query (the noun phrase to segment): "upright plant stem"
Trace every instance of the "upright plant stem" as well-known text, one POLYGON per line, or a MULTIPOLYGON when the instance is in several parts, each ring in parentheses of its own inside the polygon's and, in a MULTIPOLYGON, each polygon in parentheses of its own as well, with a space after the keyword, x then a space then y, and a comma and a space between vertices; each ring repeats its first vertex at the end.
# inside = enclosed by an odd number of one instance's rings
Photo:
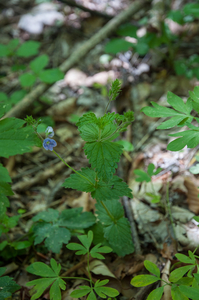
POLYGON ((177 238, 176 236, 174 224, 173 217, 171 212, 171 208, 169 200, 169 182, 167 182, 166 189, 166 193, 167 207, 171 223, 173 230, 174 237, 177 242, 177 238))
POLYGON ((87 258, 87 264, 88 272, 90 281, 90 285, 92 289, 92 279, 90 271, 89 260, 90 253, 88 251, 87 258))

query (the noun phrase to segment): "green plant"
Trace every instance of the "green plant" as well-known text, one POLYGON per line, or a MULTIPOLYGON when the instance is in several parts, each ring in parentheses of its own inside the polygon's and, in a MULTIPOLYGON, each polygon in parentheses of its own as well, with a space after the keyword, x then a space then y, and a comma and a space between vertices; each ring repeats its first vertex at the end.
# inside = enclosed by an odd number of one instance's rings
POLYGON ((108 253, 112 251, 112 249, 106 246, 102 246, 102 248, 100 243, 90 249, 93 239, 93 235, 92 231, 88 231, 88 235, 82 235, 78 236, 79 241, 80 239, 81 244, 75 243, 69 243, 67 246, 68 249, 73 250, 77 250, 76 255, 87 255, 87 268, 89 276, 89 279, 82 278, 58 276, 61 270, 61 265, 56 263, 56 261, 52 258, 50 262, 51 268, 45 264, 40 262, 36 262, 27 267, 28 272, 43 278, 31 281, 26 284, 28 286, 34 286, 31 291, 32 296, 30 300, 34 300, 39 298, 50 285, 50 300, 61 300, 61 290, 59 289, 65 290, 66 286, 64 279, 80 279, 87 280, 91 286, 82 286, 78 289, 72 292, 69 296, 76 298, 82 297, 88 295, 88 299, 93 300, 97 300, 95 293, 100 297, 104 298, 111 297, 115 297, 119 295, 118 291, 112 288, 104 286, 110 281, 108 280, 99 280, 94 283, 92 279, 90 271, 89 262, 90 256, 94 258, 100 259, 104 259, 104 256, 100 253, 108 253))
POLYGON ((153 263, 147 260, 144 261, 144 265, 147 270, 154 275, 137 275, 131 280, 131 284, 136 287, 142 287, 157 282, 161 280, 164 285, 154 290, 148 295, 147 300, 151 300, 154 299, 159 300, 162 296, 164 291, 164 287, 168 285, 171 286, 171 295, 173 300, 181 299, 186 300, 190 299, 197 300, 199 293, 199 266, 197 263, 197 259, 199 258, 195 253, 196 249, 194 252, 189 251, 189 256, 182 254, 178 253, 175 255, 179 262, 183 263, 188 265, 180 267, 171 272, 169 278, 169 282, 162 279, 159 268, 153 263), (194 273, 195 268, 198 270, 194 273), (183 276, 187 273, 187 277, 183 276))
POLYGON ((0 300, 3 300, 9 297, 16 291, 20 289, 20 286, 13 281, 9 276, 2 276, 5 272, 6 271, 6 267, 1 267, 0 270, 0 300))

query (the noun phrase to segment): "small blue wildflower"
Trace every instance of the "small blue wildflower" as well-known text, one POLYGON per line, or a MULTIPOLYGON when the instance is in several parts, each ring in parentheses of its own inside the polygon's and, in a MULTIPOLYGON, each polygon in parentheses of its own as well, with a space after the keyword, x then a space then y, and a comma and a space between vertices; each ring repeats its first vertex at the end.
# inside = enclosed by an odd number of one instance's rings
POLYGON ((48 126, 46 130, 45 129, 46 136, 51 138, 52 137, 54 136, 54 132, 52 127, 50 126, 48 126))
POLYGON ((55 140, 48 138, 46 138, 43 142, 43 147, 47 150, 53 151, 53 147, 57 146, 57 144, 55 140))

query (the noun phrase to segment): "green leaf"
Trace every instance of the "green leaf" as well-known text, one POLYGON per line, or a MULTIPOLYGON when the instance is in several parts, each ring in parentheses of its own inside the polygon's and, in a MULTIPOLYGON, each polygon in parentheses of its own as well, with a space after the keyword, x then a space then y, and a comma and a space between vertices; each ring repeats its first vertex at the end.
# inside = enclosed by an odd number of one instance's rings
POLYGON ((2 164, 0 164, 0 181, 3 182, 11 182, 11 179, 9 175, 8 171, 5 167, 4 168, 2 164))
MULTIPOLYGON (((6 298, 11 296, 12 294, 13 293, 21 288, 20 286, 13 281, 13 279, 8 276, 4 276, 0 278, 0 288, 1 286, 0 293, 0 299, 3 300, 6 298)), ((4 271, 4 269, 5 268, 0 268, 3 269, 2 271, 4 271)))
POLYGON ((119 293, 116 289, 108 287, 100 286, 102 287, 96 287, 96 285, 94 289, 98 296, 102 298, 106 298, 106 296, 113 297, 115 297, 119 295, 119 293))
POLYGON ((47 287, 51 285, 55 280, 55 278, 42 278, 38 279, 31 281, 27 283, 26 282, 26 286, 35 286, 31 289, 30 293, 34 295, 33 296, 32 295, 31 300, 35 300, 37 299, 43 294, 47 287))
POLYGON ((189 3, 185 5, 184 4, 183 10, 186 15, 192 15, 197 18, 199 17, 199 3, 189 3))
POLYGON ((84 247, 85 247, 88 251, 92 243, 93 239, 93 232, 90 230, 89 229, 88 235, 79 235, 78 238, 84 247))
POLYGON ((40 80, 46 83, 51 84, 64 78, 64 74, 60 69, 56 68, 52 69, 50 69, 41 71, 39 74, 39 76, 40 80))
POLYGON ((183 25, 184 21, 183 23, 183 15, 181 11, 179 10, 172 10, 168 13, 167 17, 177 23, 181 25, 183 25))
POLYGON ((104 207, 101 203, 97 203, 96 206, 96 213, 98 216, 98 217, 102 224, 106 225, 104 226, 108 226, 111 225, 114 221, 116 224, 118 220, 124 217, 124 211, 122 206, 120 202, 116 201, 103 201, 104 205, 105 204, 105 207, 104 207), (108 215, 107 212, 105 208, 107 208, 110 213, 108 215))
POLYGON ((31 73, 26 73, 22 74, 19 78, 20 83, 22 87, 29 87, 33 86, 36 80, 36 76, 31 73))
POLYGON ((25 90, 20 90, 13 92, 10 97, 10 103, 14 105, 15 104, 16 104, 24 98, 27 93, 25 90))
POLYGON ((182 98, 179 97, 171 92, 168 92, 167 95, 167 102, 176 110, 184 113, 189 114, 189 111, 188 111, 186 106, 182 99, 182 98))
POLYGON ((194 264, 195 263, 195 259, 191 259, 187 256, 183 254, 179 253, 175 254, 176 258, 180 261, 187 264, 194 264))
POLYGON ((180 288, 179 289, 181 292, 183 294, 189 298, 193 300, 198 300, 199 294, 199 287, 197 288, 185 286, 186 285, 182 285, 178 287, 180 288))
POLYGON ((65 180, 62 186, 63 186, 66 188, 70 188, 75 189, 79 191, 91 192, 95 190, 96 180, 96 173, 92 169, 86 168, 82 168, 81 171, 78 171, 79 175, 77 173, 73 174, 68 178, 65 180))
POLYGON ((190 270, 195 267, 193 265, 189 265, 187 266, 181 267, 171 272, 170 276, 169 277, 169 281, 174 282, 178 281, 181 278, 190 270))
POLYGON ((71 237, 71 233, 68 229, 59 227, 58 224, 52 224, 43 222, 35 225, 34 224, 33 230, 35 238, 35 245, 41 243, 45 238, 45 246, 50 250, 55 253, 59 253, 63 243, 67 244, 71 237))
POLYGON ((119 52, 125 52, 129 50, 133 45, 133 44, 123 39, 117 38, 113 38, 115 39, 112 39, 107 43, 105 47, 105 51, 106 53, 117 54, 119 52))
POLYGON ((155 300, 153 299, 157 300, 160 300, 162 296, 164 291, 164 287, 160 287, 158 288, 157 288, 150 293, 146 300, 155 300))
POLYGON ((173 117, 170 119, 164 122, 156 128, 159 129, 168 129, 176 126, 185 119, 186 119, 186 116, 177 116, 173 117))
POLYGON ((7 100, 8 102, 8 98, 7 94, 3 93, 5 92, 0 92, 0 101, 6 102, 7 100))
POLYGON ((178 116, 182 116, 182 114, 177 112, 172 109, 159 105, 156 103, 152 101, 151 104, 155 107, 145 107, 141 109, 141 112, 144 112, 147 116, 154 117, 165 117, 178 116))
POLYGON ((158 277, 160 277, 160 271, 158 267, 153 263, 151 261, 145 260, 144 263, 145 268, 151 273, 158 277))
POLYGON ((172 285, 171 290, 171 295, 173 300, 189 300, 183 293, 182 294, 178 286, 172 285))
POLYGON ((12 243, 12 245, 16 251, 17 250, 25 249, 31 246, 33 244, 29 241, 17 241, 19 242, 16 241, 12 243))
POLYGON ((60 215, 58 223, 61 226, 65 226, 70 229, 84 229, 89 227, 95 224, 96 220, 95 216, 90 212, 83 212, 82 214, 82 208, 73 208, 75 209, 70 209, 62 211, 62 212, 60 215))
POLYGON ((112 178, 113 172, 114 174, 116 167, 117 169, 117 162, 119 162, 121 154, 122 154, 122 146, 116 143, 108 141, 103 141, 105 142, 87 142, 84 147, 85 151, 85 155, 86 154, 93 169, 95 169, 99 176, 101 178, 105 181, 107 181, 112 178))
POLYGON ((136 180, 138 182, 145 182, 143 181, 149 182, 151 181, 151 177, 145 172, 144 171, 139 169, 135 169, 133 172, 138 176, 140 177, 136 177, 135 181, 136 180))
POLYGON ((101 242, 100 244, 98 244, 91 249, 90 253, 93 258, 102 259, 104 259, 104 256, 98 253, 108 253, 112 252, 112 249, 109 247, 105 246, 99 247, 101 246, 101 242))
POLYGON ((77 251, 75 250, 79 250, 74 254, 79 255, 84 255, 88 253, 88 250, 83 246, 79 244, 75 243, 69 243, 66 247, 70 250, 77 251))
POLYGON ((70 295, 71 297, 75 298, 79 298, 84 296, 91 292, 92 290, 90 287, 86 286, 80 286, 79 289, 74 290, 70 295))
POLYGON ((8 183, 2 182, 0 182, 0 194, 2 194, 8 196, 14 195, 13 191, 12 191, 11 187, 8 183))
POLYGON ((38 50, 40 46, 40 42, 34 41, 26 41, 28 42, 24 42, 18 49, 16 53, 17 56, 22 57, 28 57, 38 54, 38 50))
POLYGON ((137 275, 139 276, 135 276, 131 281, 131 285, 135 286, 136 287, 141 287, 146 286, 155 282, 159 281, 160 279, 152 275, 137 275))
POLYGON ((190 167, 189 171, 193 174, 199 174, 199 164, 195 164, 197 165, 190 167))
POLYGON ((81 138, 85 141, 91 142, 93 141, 97 141, 97 140, 99 136, 99 129, 98 125, 94 124, 95 123, 92 123, 84 125, 79 129, 81 138))
POLYGON ((117 143, 123 146, 123 151, 132 152, 134 150, 134 146, 129 142, 126 140, 119 140, 121 141, 117 141, 117 143))
POLYGON ((88 124, 93 123, 97 124, 98 120, 96 116, 93 112, 89 112, 85 113, 82 117, 80 117, 77 123, 76 124, 77 127, 79 128, 83 126, 84 125, 88 124))
POLYGON ((195 130, 187 130, 189 131, 185 131, 174 134, 170 134, 169 136, 174 136, 174 137, 178 136, 182 136, 181 137, 169 143, 167 147, 167 150, 174 151, 178 151, 182 149, 187 145, 188 148, 192 148, 196 147, 199 143, 199 132, 195 130))
POLYGON ((50 299, 53 300, 61 300, 61 293, 59 285, 59 280, 57 279, 52 285, 50 289, 50 299))
POLYGON ((136 33, 138 29, 137 27, 129 23, 127 23, 125 24, 120 26, 118 30, 117 29, 117 34, 123 36, 127 36, 135 38, 137 38, 137 34, 136 33))
POLYGON ((196 280, 199 285, 199 274, 197 273, 195 273, 193 274, 195 279, 196 279, 196 280))
POLYGON ((36 222, 40 220, 42 220, 46 222, 52 222, 57 221, 59 216, 59 212, 57 210, 50 208, 48 208, 47 211, 43 211, 38 213, 35 217, 32 218, 33 221, 36 222))
POLYGON ((31 61, 30 66, 31 70, 37 74, 38 73, 48 65, 49 59, 48 55, 42 54, 44 55, 41 55, 37 57, 33 60, 31 61))
POLYGON ((56 264, 58 263, 54 260, 56 259, 51 258, 50 263, 53 270, 57 276, 58 276, 61 270, 61 265, 60 264, 56 264))
POLYGON ((47 265, 44 263, 40 262, 36 262, 32 264, 26 268, 27 272, 28 272, 35 275, 43 277, 53 277, 53 278, 57 276, 55 272, 47 265))
POLYGON ((1 276, 5 273, 6 269, 6 267, 0 267, 0 276, 1 276))
POLYGON ((112 178, 108 183, 101 180, 97 183, 95 190, 91 192, 92 197, 96 199, 97 201, 104 200, 110 200, 114 199, 115 200, 119 200, 119 198, 125 195, 126 196, 130 198, 133 198, 131 191, 126 183, 120 178, 116 176, 113 176, 112 178))
POLYGON ((36 146, 41 147, 42 145, 41 141, 37 136, 31 126, 22 127, 25 122, 25 121, 15 118, 5 118, 7 119, 0 120, 0 156, 7 158, 14 155, 19 154, 21 154, 32 151, 32 146, 36 146))

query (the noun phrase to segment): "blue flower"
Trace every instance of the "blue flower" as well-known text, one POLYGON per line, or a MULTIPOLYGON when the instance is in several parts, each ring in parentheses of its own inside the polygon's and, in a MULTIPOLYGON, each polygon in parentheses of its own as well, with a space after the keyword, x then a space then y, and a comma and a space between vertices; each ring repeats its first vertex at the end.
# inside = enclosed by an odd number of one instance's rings
POLYGON ((53 151, 53 147, 57 146, 57 144, 55 140, 48 138, 46 138, 43 142, 43 147, 47 150, 53 151))
POLYGON ((46 136, 51 138, 52 137, 54 136, 54 132, 52 127, 50 126, 48 126, 46 130, 45 129, 46 136))

